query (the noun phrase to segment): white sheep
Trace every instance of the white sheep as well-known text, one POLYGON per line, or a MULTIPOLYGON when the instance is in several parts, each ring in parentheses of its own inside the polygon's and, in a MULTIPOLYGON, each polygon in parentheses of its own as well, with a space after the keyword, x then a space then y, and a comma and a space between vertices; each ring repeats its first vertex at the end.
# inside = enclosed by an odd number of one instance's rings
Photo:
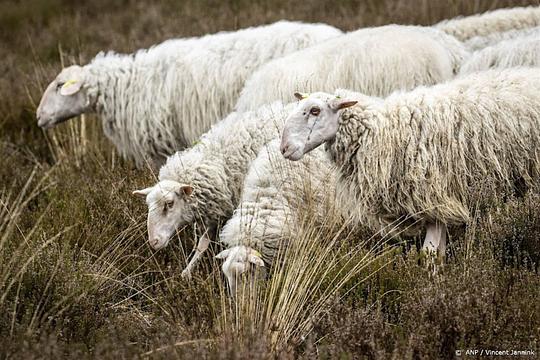
MULTIPOLYGON (((198 223, 214 232, 220 222, 225 221, 231 216, 240 199, 241 187, 249 165, 263 145, 270 140, 268 129, 269 112, 273 114, 276 123, 285 119, 287 109, 282 105, 272 105, 273 111, 268 111, 268 105, 260 105, 255 113, 238 111, 217 125, 207 134, 202 137, 201 143, 184 152, 180 152, 169 158, 166 165, 160 171, 160 182, 152 187, 134 193, 145 196, 149 206, 148 227, 150 245, 156 249, 164 247, 177 229, 192 223, 198 223), (256 130, 244 130, 251 126, 256 130)), ((401 81, 392 82, 393 77, 387 77, 383 87, 389 91, 399 89, 404 82, 416 85, 452 76, 462 58, 446 57, 442 55, 438 58, 409 57, 393 58, 393 48, 386 48, 387 56, 394 60, 386 63, 396 65, 400 60, 412 65, 419 71, 397 72, 401 81), (421 64, 426 69, 420 70, 421 64)), ((185 277, 190 274, 194 265, 208 244, 208 236, 202 236, 196 253, 184 272, 185 277)), ((444 39, 451 37, 431 29, 410 27, 415 34, 436 34, 444 39)), ((369 68, 350 75, 360 79, 369 76, 369 68)), ((396 35, 396 29, 403 28, 390 26, 389 33, 396 35)), ((420 48, 424 48, 427 44, 412 42, 420 48)), ((454 39, 453 43, 461 50, 463 46, 454 39)), ((436 51, 446 54, 446 48, 441 47, 436 51)), ((426 40, 424 36, 410 36, 417 40, 421 39, 426 40)), ((404 32, 408 33, 408 27, 403 27, 404 32)), ((295 104, 289 104, 290 109, 295 104)), ((279 124, 274 124, 274 130, 279 124)), ((387 40, 392 41, 391 36, 387 40)))
POLYGON ((487 186, 489 190, 483 193, 487 198, 512 190, 517 180, 529 185, 538 185, 540 172, 540 74, 536 68, 513 68, 475 73, 432 87, 420 87, 410 92, 396 93, 383 100, 356 94, 344 93, 344 97, 321 93, 314 94, 301 101, 286 121, 281 149, 285 157, 291 160, 301 159, 304 154, 326 142, 329 155, 339 167, 338 191, 345 205, 349 205, 362 222, 384 224, 395 223, 407 219, 426 224, 427 228, 424 249, 444 253, 447 225, 467 223, 470 219, 470 212, 475 206, 471 193, 471 186, 487 186))
POLYGON ((245 111, 255 109, 271 100, 288 101, 291 93, 300 89, 304 91, 332 91, 337 88, 346 88, 376 96, 384 96, 397 89, 411 89, 421 84, 434 84, 452 78, 458 71, 460 65, 468 53, 462 43, 441 31, 428 27, 391 25, 381 27, 361 29, 296 52, 265 64, 248 79, 235 107, 236 111, 245 111))
POLYGON ((159 172, 159 182, 153 186, 133 193, 145 197, 149 209, 147 224, 148 228, 149 242, 152 248, 159 249, 165 247, 177 230, 191 224, 195 224, 208 231, 200 238, 195 254, 182 274, 189 278, 195 264, 206 249, 219 224, 226 221, 233 213, 240 199, 243 181, 251 162, 255 159, 261 147, 272 139, 278 136, 287 113, 294 105, 285 106, 277 102, 252 112, 232 113, 226 118, 212 127, 195 146, 170 156, 159 172))
POLYGON ((322 149, 314 151, 297 163, 288 162, 281 156, 278 138, 263 147, 252 164, 244 182, 241 200, 233 215, 222 228, 219 241, 227 248, 215 257, 225 260, 222 266, 232 294, 235 294, 239 276, 250 268, 250 263, 259 266, 272 265, 279 251, 285 248, 289 242, 297 238, 302 216, 309 214, 322 223, 327 218, 333 203, 336 178, 334 168, 322 149))
POLYGON ((540 32, 526 36, 502 41, 496 44, 475 52, 472 55, 463 65, 459 74, 466 74, 496 68, 505 68, 521 66, 540 66, 540 32))
POLYGON ((82 113, 95 112, 102 118, 104 132, 112 141, 122 156, 132 158, 141 166, 148 157, 159 163, 164 157, 190 145, 214 123, 230 113, 248 76, 261 65, 272 59, 312 45, 326 39, 338 36, 343 32, 333 27, 322 24, 307 24, 296 22, 281 21, 270 25, 249 28, 233 32, 222 32, 197 38, 169 40, 147 50, 141 50, 132 54, 100 53, 86 66, 71 66, 61 71, 44 93, 37 111, 38 125, 47 129, 82 113))
POLYGON ((464 17, 458 17, 451 19, 442 21, 434 25, 434 27, 454 36, 461 41, 466 41, 476 36, 484 36, 495 33, 499 33, 511 30, 523 29, 540 26, 540 6, 530 6, 524 7, 504 8, 464 17))
POLYGON ((540 36, 540 27, 534 27, 528 28, 515 30, 511 30, 502 32, 497 32, 484 36, 476 36, 465 42, 465 44, 469 50, 474 51, 480 50, 490 46, 496 45, 502 41, 521 38, 533 35, 540 36))

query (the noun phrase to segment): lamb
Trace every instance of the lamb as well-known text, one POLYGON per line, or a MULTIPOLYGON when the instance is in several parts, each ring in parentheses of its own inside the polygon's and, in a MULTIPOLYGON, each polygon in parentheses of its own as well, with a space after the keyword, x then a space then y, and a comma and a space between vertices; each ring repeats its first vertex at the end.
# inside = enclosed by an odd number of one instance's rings
POLYGON ((506 8, 490 11, 480 14, 464 17, 458 17, 448 20, 444 20, 432 26, 451 35, 462 41, 466 41, 476 36, 484 36, 495 33, 500 33, 511 30, 523 29, 540 26, 540 6, 523 7, 506 8))
POLYGON ((144 165, 146 157, 159 163, 168 155, 191 144, 214 123, 230 113, 248 76, 261 65, 273 59, 341 34, 340 30, 324 24, 307 24, 296 22, 280 21, 270 25, 249 28, 233 32, 222 32, 197 38, 168 40, 147 50, 140 50, 132 54, 100 53, 87 65, 66 67, 46 89, 37 110, 38 126, 49 128, 83 113, 96 112, 101 117, 105 134, 114 144, 123 157, 134 159, 138 166, 144 165))
POLYGON ((227 220, 232 214, 240 199, 242 183, 252 160, 255 159, 261 147, 272 139, 278 136, 286 115, 295 104, 286 105, 276 102, 252 112, 233 113, 213 127, 208 133, 204 134, 195 146, 170 156, 160 170, 158 184, 145 189, 134 191, 134 194, 146 197, 146 201, 149 209, 147 222, 150 246, 157 250, 165 247, 176 231, 190 224, 195 224, 206 231, 200 239, 193 257, 181 275, 189 277, 195 265, 207 247, 219 224, 227 220))
POLYGON ((228 281, 231 294, 235 294, 239 276, 249 269, 250 263, 258 266, 271 265, 276 257, 279 250, 295 239, 300 225, 300 216, 310 213, 322 222, 328 215, 333 203, 336 178, 333 167, 322 149, 316 150, 297 163, 287 162, 280 154, 279 139, 275 139, 260 150, 258 157, 252 163, 244 182, 241 200, 233 215, 222 228, 219 241, 227 248, 215 257, 224 260, 222 269, 228 281))
POLYGON ((540 27, 534 27, 532 28, 528 28, 515 30, 511 30, 503 32, 498 32, 494 33, 484 36, 476 36, 465 42, 466 47, 471 51, 475 51, 483 49, 489 46, 492 46, 506 40, 517 39, 533 35, 540 35, 540 27))
POLYGON ((324 93, 314 94, 302 100, 288 118, 283 132, 281 150, 285 158, 298 161, 305 154, 324 143, 330 156, 339 167, 338 192, 360 221, 366 221, 368 225, 393 224, 405 218, 427 225, 427 231, 423 248, 429 252, 439 251, 444 256, 447 225, 468 223, 473 204, 471 186, 489 186, 494 197, 512 189, 519 180, 528 186, 538 185, 540 152, 540 74, 536 68, 510 68, 474 73, 434 87, 420 87, 410 92, 395 93, 384 100, 340 91, 341 97, 324 93))
POLYGON ((458 71, 461 63, 469 54, 462 43, 441 31, 428 27, 390 25, 381 27, 362 29, 334 38, 267 63, 254 73, 247 81, 235 108, 238 112, 255 109, 271 100, 288 101, 291 93, 301 88, 307 91, 332 91, 340 87, 348 88, 375 96, 385 96, 397 89, 411 89, 421 84, 434 84, 452 78, 458 71))
POLYGON ((540 66, 540 33, 536 33, 525 37, 507 40, 473 53, 470 59, 465 62, 460 70, 460 74, 465 74, 485 70, 492 68, 504 68, 520 66, 540 66))

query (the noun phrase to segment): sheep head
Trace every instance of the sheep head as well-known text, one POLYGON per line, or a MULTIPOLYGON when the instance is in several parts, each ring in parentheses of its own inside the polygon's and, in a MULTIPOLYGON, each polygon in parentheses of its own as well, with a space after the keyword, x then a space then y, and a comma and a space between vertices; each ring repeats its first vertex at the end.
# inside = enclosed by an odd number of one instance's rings
POLYGON ((338 123, 339 111, 348 107, 355 105, 357 101, 345 99, 327 93, 319 92, 310 95, 295 93, 295 96, 299 101, 298 105, 288 117, 285 124, 280 148, 284 157, 292 161, 296 161, 302 159, 303 155, 316 148, 323 143, 334 138, 338 128, 338 123))
POLYGON ((243 246, 235 246, 225 250, 216 255, 216 258, 225 260, 222 266, 222 269, 227 279, 232 296, 236 293, 236 286, 240 275, 248 270, 250 264, 263 267, 264 263, 259 252, 251 248, 241 245, 243 246))
POLYGON ((89 93, 88 88, 88 70, 80 66, 75 65, 63 69, 53 81, 49 85, 46 89, 42 97, 36 113, 39 126, 43 128, 50 128, 74 117, 91 110, 95 101, 89 93))
POLYGON ((145 197, 148 207, 147 230, 148 228, 148 240, 150 245, 153 249, 158 250, 168 245, 170 239, 179 228, 194 221, 196 212, 196 203, 193 199, 193 190, 192 186, 178 183, 179 182, 168 180, 164 180, 151 187, 141 190, 134 191, 133 194, 145 197))

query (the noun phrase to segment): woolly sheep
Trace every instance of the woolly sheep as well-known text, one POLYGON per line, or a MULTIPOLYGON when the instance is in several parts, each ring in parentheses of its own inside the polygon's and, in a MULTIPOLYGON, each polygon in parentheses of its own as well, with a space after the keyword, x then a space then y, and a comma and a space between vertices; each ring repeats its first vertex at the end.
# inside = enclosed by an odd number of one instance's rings
POLYGON ((506 40, 492 46, 487 47, 474 53, 463 65, 459 74, 466 74, 493 68, 506 68, 520 66, 540 66, 540 33, 519 38, 506 40))
POLYGON ((155 249, 164 248, 177 230, 190 224, 195 224, 208 231, 200 238, 195 254, 182 274, 188 278, 194 266, 209 244, 209 238, 213 237, 219 223, 226 221, 232 214, 240 199, 241 187, 251 161, 255 159, 261 147, 272 139, 278 136, 287 112, 291 110, 293 105, 285 106, 277 102, 252 112, 233 113, 217 124, 207 133, 201 137, 200 142, 193 147, 170 156, 160 170, 158 183, 151 187, 133 193, 145 197, 149 209, 147 224, 150 245, 155 249))
POLYGON ((358 30, 272 61, 264 65, 247 80, 236 105, 236 111, 244 111, 258 108, 270 99, 275 100, 288 101, 290 94, 300 88, 304 91, 332 91, 337 88, 342 87, 376 96, 384 96, 397 89, 411 89, 421 84, 434 84, 453 77, 458 72, 461 62, 469 55, 463 44, 447 34, 433 28, 414 26, 389 25, 381 27, 358 30))
POLYGON ((339 167, 338 191, 361 219, 370 224, 393 224, 405 218, 425 223, 428 227, 423 249, 445 253, 446 225, 467 223, 470 219, 470 210, 475 206, 471 197, 471 185, 490 184, 495 195, 512 189, 517 180, 529 185, 538 184, 540 152, 540 73, 535 68, 513 68, 475 73, 449 82, 431 87, 421 87, 407 93, 396 93, 384 100, 371 98, 360 94, 343 93, 343 97, 322 93, 314 94, 301 101, 288 118, 283 133, 281 149, 284 156, 291 160, 301 159, 304 154, 325 142, 330 156, 339 167))
POLYGON ((474 51, 480 50, 490 46, 496 45, 502 41, 522 38, 527 36, 536 35, 540 35, 540 27, 529 28, 516 30, 511 30, 503 32, 498 32, 484 36, 477 36, 472 38, 464 43, 469 50, 474 51))
POLYGON ((249 28, 233 32, 223 32, 196 38, 169 40, 149 49, 126 55, 111 52, 99 54, 86 66, 72 66, 63 70, 45 91, 37 111, 38 125, 47 129, 82 113, 95 112, 102 118, 104 132, 112 141, 122 156, 134 159, 140 167, 147 157, 158 162, 176 151, 191 144, 214 123, 230 112, 247 77, 262 64, 270 60, 341 34, 340 30, 324 24, 305 24, 297 22, 280 21, 271 25, 249 28))
POLYGON ((535 27, 540 25, 540 6, 530 6, 524 7, 506 8, 490 11, 480 14, 464 17, 457 17, 449 20, 445 20, 434 25, 434 27, 454 36, 461 41, 466 41, 476 36, 484 36, 495 33, 500 33, 505 31, 535 27))
POLYGON ((227 248, 215 257, 225 260, 222 266, 223 271, 228 281, 231 294, 235 293, 239 275, 248 270, 250 263, 258 266, 271 265, 279 250, 297 237, 299 214, 313 213, 316 219, 324 219, 328 216, 329 200, 333 200, 336 179, 335 172, 323 149, 314 151, 297 163, 288 162, 281 155, 279 145, 281 140, 275 139, 260 150, 258 156, 252 163, 244 181, 241 200, 233 215, 222 228, 219 241, 227 248))

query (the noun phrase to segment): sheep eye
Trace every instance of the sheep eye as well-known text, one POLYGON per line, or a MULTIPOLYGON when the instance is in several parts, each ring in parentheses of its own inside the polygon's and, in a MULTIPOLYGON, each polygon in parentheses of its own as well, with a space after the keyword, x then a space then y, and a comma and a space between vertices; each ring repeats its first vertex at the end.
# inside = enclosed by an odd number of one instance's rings
POLYGON ((173 201, 167 201, 164 205, 163 211, 166 212, 173 207, 174 203, 173 201))
POLYGON ((57 90, 59 90, 64 84, 65 83, 59 82, 56 87, 57 90))
POLYGON ((314 116, 318 116, 320 113, 320 108, 316 107, 313 107, 312 109, 311 107, 310 114, 314 116))

